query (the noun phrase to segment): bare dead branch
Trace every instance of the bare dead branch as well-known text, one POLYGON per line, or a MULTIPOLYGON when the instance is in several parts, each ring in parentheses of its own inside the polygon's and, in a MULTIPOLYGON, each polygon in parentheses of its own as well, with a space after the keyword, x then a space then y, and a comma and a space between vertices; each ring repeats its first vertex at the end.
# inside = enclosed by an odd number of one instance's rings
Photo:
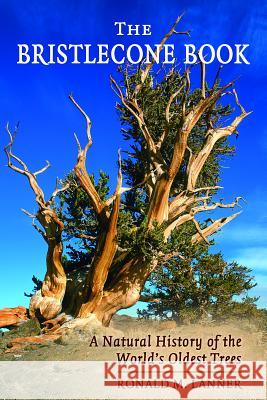
MULTIPOLYGON (((155 52, 155 53, 157 57, 162 50, 164 45, 169 38, 172 34, 185 34, 189 35, 189 31, 183 32, 177 32, 175 29, 178 24, 182 18, 183 14, 179 16, 178 16, 171 28, 166 34, 161 41, 155 52)), ((134 92, 134 96, 136 96, 140 91, 152 67, 155 61, 155 59, 151 59, 153 60, 148 64, 147 65, 144 71, 142 71, 141 80, 141 84, 137 85, 134 92)))
MULTIPOLYGON (((222 227, 234 219, 239 215, 242 213, 240 212, 239 212, 226 217, 224 217, 216 220, 207 227, 206 228, 202 230, 202 234, 206 237, 208 237, 219 231, 222 227)), ((192 237, 192 243, 195 243, 200 242, 203 240, 202 236, 198 233, 192 237)))
POLYGON ((36 218, 36 215, 31 213, 28 211, 22 208, 21 207, 21 211, 25 214, 31 218, 36 218))
POLYGON ((241 114, 235 118, 231 124, 227 126, 222 128, 218 128, 210 129, 207 133, 205 142, 201 150, 191 158, 190 162, 188 165, 187 170, 188 180, 187 189, 193 191, 195 187, 199 175, 201 171, 213 149, 216 143, 223 138, 230 136, 235 132, 238 126, 251 112, 246 112, 244 108, 240 105, 235 89, 233 93, 234 93, 237 105, 241 108, 241 114))
POLYGON ((116 196, 121 196, 121 194, 130 190, 132 190, 132 188, 131 187, 127 188, 122 188, 122 163, 121 158, 120 149, 118 149, 118 167, 119 165, 118 172, 117 183, 116 188, 114 193, 110 198, 105 201, 106 206, 108 206, 118 197, 116 196))
POLYGON ((216 209, 219 208, 230 208, 241 207, 239 203, 240 200, 246 201, 240 196, 238 197, 236 197, 236 198, 233 202, 225 204, 221 202, 216 202, 209 205, 205 204, 204 205, 193 208, 192 209, 193 212, 196 213, 207 211, 211 211, 216 209))
POLYGON ((202 98, 205 99, 206 95, 206 66, 204 62, 202 61, 200 62, 201 68, 201 84, 202 98))
POLYGON ((214 89, 218 83, 219 79, 220 73, 223 67, 223 65, 220 65, 215 76, 212 88, 214 91, 214 89))
POLYGON ((95 236, 89 235, 82 233, 81 234, 77 234, 74 236, 78 238, 87 239, 92 241, 96 241, 97 239, 97 237, 95 236))
POLYGON ((77 135, 75 134, 77 133, 74 133, 74 137, 77 144, 78 149, 78 153, 79 155, 82 151, 82 148, 77 135))
POLYGON ((198 188, 193 190, 193 193, 196 193, 204 191, 214 190, 223 189, 223 187, 221 186, 215 185, 217 186, 211 186, 198 188))
POLYGON ((172 159, 169 169, 169 175, 173 180, 180 168, 180 167, 183 160, 185 151, 187 146, 187 142, 189 135, 193 128, 207 108, 213 104, 222 96, 226 89, 233 85, 232 81, 217 91, 211 94, 207 97, 205 99, 201 99, 197 105, 185 116, 181 129, 177 132, 172 159))
POLYGON ((32 221, 32 226, 36 229, 38 233, 40 233, 42 237, 43 237, 46 242, 47 242, 47 236, 46 232, 41 229, 38 225, 36 225, 34 221, 35 221, 35 218, 33 218, 32 221))
POLYGON ((28 211, 24 209, 21 209, 22 212, 32 219, 32 225, 37 232, 41 234, 41 235, 47 243, 47 236, 46 232, 42 230, 39 226, 35 224, 35 220, 37 219, 37 215, 35 214, 33 214, 28 211))
POLYGON ((86 129, 87 139, 87 143, 84 149, 83 150, 86 155, 87 151, 92 144, 91 129, 91 120, 83 109, 75 100, 72 94, 71 95, 70 93, 69 98, 72 102, 74 104, 84 117, 86 122, 86 129))
POLYGON ((177 34, 186 35, 190 37, 190 33, 191 31, 190 30, 186 31, 178 31, 174 30, 174 33, 177 34))
POLYGON ((243 106, 240 104, 237 93, 235 89, 233 89, 233 93, 235 97, 236 104, 238 105, 240 109, 242 114, 247 114, 243 106))
POLYGON ((191 87, 190 72, 191 72, 190 68, 186 68, 185 73, 184 71, 186 82, 186 96, 189 92, 191 87))
MULTIPOLYGON (((132 187, 120 187, 119 192, 118 190, 118 195, 121 195, 126 192, 134 190, 144 185, 158 169, 159 168, 156 168, 146 175, 142 181, 132 187)), ((105 201, 106 205, 110 206, 109 205, 113 202, 116 197, 116 196, 114 193, 110 198, 105 201)))
POLYGON ((74 135, 78 146, 78 156, 76 164, 74 170, 76 176, 80 184, 87 194, 95 211, 99 217, 99 218, 104 219, 108 218, 108 211, 105 203, 100 197, 87 171, 86 166, 86 158, 88 150, 92 144, 91 129, 91 121, 89 117, 83 109, 77 102, 70 93, 69 98, 76 107, 81 113, 85 119, 86 123, 86 128, 87 142, 84 148, 82 148, 76 134, 74 135), (106 211, 103 214, 102 211, 106 211))
POLYGON ((120 149, 118 149, 118 171, 117 184, 115 192, 116 195, 120 195, 119 194, 122 184, 122 162, 121 158, 120 149))
POLYGON ((26 171, 28 171, 27 165, 17 156, 13 154, 12 150, 14 142, 15 139, 18 131, 18 126, 15 127, 15 130, 13 134, 11 132, 9 128, 9 124, 7 122, 6 127, 6 131, 8 134, 10 140, 8 144, 4 147, 4 150, 6 154, 8 163, 8 167, 9 167, 17 172, 22 173, 20 174, 25 174, 26 171), (18 162, 22 168, 22 169, 18 167, 13 164, 12 160, 14 160, 18 162))
POLYGON ((55 198, 58 194, 63 192, 67 190, 70 186, 70 184, 68 181, 63 187, 59 187, 60 181, 57 177, 56 182, 56 187, 51 196, 49 200, 46 204, 48 205, 46 206, 50 206, 53 202, 55 198))
POLYGON ((30 172, 25 162, 19 157, 13 153, 13 149, 14 141, 16 137, 18 129, 18 125, 15 129, 13 135, 10 131, 8 123, 6 126, 6 130, 8 134, 10 141, 5 147, 4 149, 7 159, 9 168, 27 177, 31 187, 36 197, 36 201, 40 207, 43 207, 45 203, 44 194, 37 182, 36 177, 32 172, 30 172), (16 166, 13 161, 17 162, 21 167, 16 166))
MULTIPOLYGON (((46 202, 44 194, 42 190, 37 181, 36 175, 43 173, 49 168, 50 164, 48 160, 46 165, 39 170, 35 172, 31 172, 28 168, 25 162, 19 157, 13 153, 13 149, 14 141, 16 137, 18 127, 17 126, 13 134, 11 132, 7 123, 6 129, 10 141, 4 149, 7 157, 8 163, 9 168, 21 174, 26 176, 33 191, 35 195, 35 199, 39 207, 37 214, 32 214, 27 211, 23 209, 22 210, 26 215, 32 218, 34 228, 47 240, 54 238, 55 231, 61 232, 64 226, 62 222, 59 219, 55 211, 50 208, 50 201, 46 202), (44 232, 33 222, 37 219, 44 229, 44 232), (13 161, 20 165, 14 165, 13 161)), ((51 200, 58 192, 58 188, 53 194, 51 200)))
POLYGON ((193 219, 192 219, 194 223, 198 233, 203 240, 209 245, 210 244, 203 231, 200 226, 198 222, 194 217, 193 219))
POLYGON ((166 125, 164 130, 157 144, 157 147, 160 148, 164 142, 168 135, 169 131, 170 113, 170 108, 172 104, 175 99, 183 89, 184 87, 184 83, 178 90, 171 95, 167 104, 165 112, 166 125))
POLYGON ((169 238, 173 230, 180 226, 181 225, 189 221, 193 220, 194 216, 192 214, 188 213, 187 214, 181 215, 167 226, 164 231, 164 237, 166 242, 168 238, 169 238))
POLYGON ((240 206, 239 203, 240 199, 245 200, 241 197, 237 197, 234 202, 228 204, 224 204, 221 202, 217 202, 212 204, 208 204, 207 201, 211 199, 210 191, 216 190, 222 188, 219 186, 215 186, 211 187, 205 187, 197 189, 191 193, 187 191, 182 192, 177 196, 172 201, 169 206, 169 219, 167 223, 167 227, 165 231, 167 238, 173 229, 181 224, 181 222, 186 222, 192 219, 192 216, 200 212, 213 210, 217 208, 233 208, 236 206, 240 206), (200 197, 195 195, 201 192, 206 192, 206 195, 200 197), (204 203, 201 205, 197 204, 204 203))
POLYGON ((44 172, 49 168, 50 168, 51 165, 49 161, 47 159, 46 162, 47 164, 42 168, 33 173, 33 174, 35 177, 40 174, 44 172))
POLYGON ((149 296, 141 295, 139 299, 139 301, 143 302, 160 303, 161 301, 161 299, 160 298, 156 298, 151 296, 151 297, 149 296))

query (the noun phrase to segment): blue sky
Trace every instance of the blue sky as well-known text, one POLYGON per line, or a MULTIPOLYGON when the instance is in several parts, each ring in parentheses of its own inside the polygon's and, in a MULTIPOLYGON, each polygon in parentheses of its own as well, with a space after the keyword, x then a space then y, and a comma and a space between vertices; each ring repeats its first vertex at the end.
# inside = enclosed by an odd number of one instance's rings
MULTIPOLYGON (((114 180, 118 146, 123 148, 118 119, 114 107, 116 99, 109 85, 109 73, 115 73, 115 65, 51 65, 47 67, 40 65, 17 65, 17 43, 110 43, 143 43, 144 38, 139 37, 132 38, 116 37, 114 21, 125 21, 132 24, 152 24, 152 36, 145 39, 150 44, 157 43, 179 13, 186 12, 180 29, 191 29, 191 38, 185 40, 198 46, 205 43, 210 43, 216 46, 222 43, 247 43, 251 45, 246 53, 251 61, 251 65, 236 65, 232 63, 224 67, 222 76, 225 82, 240 76, 236 86, 241 101, 247 110, 253 110, 253 114, 242 123, 237 144, 237 156, 223 164, 222 174, 223 198, 230 201, 238 194, 247 200, 242 215, 217 235, 216 249, 222 251, 228 261, 235 260, 252 268, 258 284, 253 293, 261 296, 260 305, 267 306, 266 244, 267 238, 267 185, 265 172, 267 147, 266 112, 266 73, 267 48, 266 44, 267 4, 258 0, 252 3, 236 0, 232 1, 192 0, 138 1, 44 0, 0 1, 1 29, 0 42, 0 148, 7 142, 4 127, 8 120, 11 126, 19 120, 21 126, 15 149, 32 169, 38 169, 48 159, 53 167, 40 177, 40 183, 48 196, 53 189, 56 177, 62 177, 73 167, 76 157, 76 150, 73 134, 74 130, 82 139, 84 132, 84 126, 79 114, 74 110, 67 97, 71 90, 90 115, 93 123, 93 145, 88 156, 88 171, 96 172, 101 168, 109 172, 114 180)), ((1 206, 0 242, 0 307, 28 304, 28 299, 23 296, 23 292, 32 290, 31 278, 33 274, 43 277, 45 269, 45 244, 31 226, 31 222, 19 209, 36 210, 34 198, 24 178, 7 169, 4 153, 0 154, 1 206)), ((215 65, 207 68, 208 77, 214 78, 215 65)), ((186 39, 179 36, 174 39, 181 42, 186 39)))

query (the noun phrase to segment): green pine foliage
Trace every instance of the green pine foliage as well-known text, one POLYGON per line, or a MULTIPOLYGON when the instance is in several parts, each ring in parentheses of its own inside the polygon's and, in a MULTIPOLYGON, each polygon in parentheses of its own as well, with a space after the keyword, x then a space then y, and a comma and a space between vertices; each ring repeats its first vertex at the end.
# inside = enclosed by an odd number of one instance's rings
MULTIPOLYGON (((146 80, 144 86, 138 96, 138 101, 143 111, 147 127, 155 142, 158 142, 162 133, 166 126, 165 110, 171 95, 180 88, 184 81, 184 76, 175 70, 171 70, 160 79, 158 76, 146 80), (153 86, 150 84, 153 78, 153 86)), ((130 185, 135 185, 139 183, 143 180, 146 173, 150 172, 149 155, 148 150, 144 139, 136 120, 130 112, 122 105, 118 103, 117 107, 122 126, 122 132, 125 139, 130 141, 131 150, 130 155, 124 162, 124 173, 130 185)), ((189 138, 188 144, 193 153, 201 148, 204 142, 208 129, 212 126, 222 126, 224 121, 233 111, 230 105, 217 104, 206 111, 202 116, 192 131, 189 138)), ((234 147, 230 145, 228 139, 225 138, 217 142, 210 156, 199 177, 198 186, 207 186, 218 185, 220 178, 220 163, 224 157, 232 155, 234 151, 234 147)), ((168 134, 161 148, 161 152, 166 163, 169 164, 177 131, 182 123, 182 111, 180 105, 183 100, 184 92, 182 92, 171 105, 170 112, 172 116, 168 125, 168 134)), ((184 189, 186 166, 188 162, 189 152, 187 152, 183 163, 172 188, 172 195, 184 189)), ((133 90, 140 78, 139 73, 135 73, 129 78, 129 71, 124 70, 123 75, 122 86, 127 86, 129 93, 133 90), (131 83, 127 85, 127 81, 131 83)), ((194 89, 188 96, 186 107, 190 109, 200 101, 201 97, 201 89, 194 89)), ((140 202, 140 193, 137 197, 137 202, 140 202)))
POLYGON ((208 254, 208 248, 204 249, 203 247, 195 249, 193 258, 191 253, 186 250, 188 257, 183 257, 183 259, 173 259, 163 266, 160 266, 151 276, 149 281, 144 290, 144 295, 158 301, 150 302, 145 310, 139 310, 139 316, 144 318, 157 317, 164 319, 173 319, 180 323, 189 323, 228 320, 226 319, 244 317, 248 318, 254 314, 256 310, 255 302, 259 299, 257 298, 248 296, 248 292, 256 285, 250 269, 235 262, 227 263, 220 253, 212 254, 208 254))

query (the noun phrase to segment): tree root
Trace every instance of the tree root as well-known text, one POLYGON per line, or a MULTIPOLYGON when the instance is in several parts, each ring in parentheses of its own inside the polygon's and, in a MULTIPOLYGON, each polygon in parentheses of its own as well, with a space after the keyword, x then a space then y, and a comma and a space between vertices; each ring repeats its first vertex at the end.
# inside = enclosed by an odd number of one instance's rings
POLYGON ((43 326, 42 333, 45 334, 49 334, 55 332, 57 332, 61 326, 69 321, 73 320, 73 317, 64 313, 61 314, 56 317, 56 318, 45 321, 42 325, 43 326))

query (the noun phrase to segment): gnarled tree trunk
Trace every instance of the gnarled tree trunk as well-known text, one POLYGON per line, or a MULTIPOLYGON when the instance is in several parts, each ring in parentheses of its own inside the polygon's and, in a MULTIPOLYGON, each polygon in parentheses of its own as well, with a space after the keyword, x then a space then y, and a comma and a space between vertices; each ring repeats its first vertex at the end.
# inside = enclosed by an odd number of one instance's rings
POLYGON ((27 211, 23 210, 26 214, 32 218, 34 228, 40 233, 46 242, 48 247, 46 261, 46 273, 41 290, 38 290, 32 297, 30 302, 29 313, 31 318, 50 319, 56 317, 61 310, 66 287, 66 275, 62 263, 62 232, 64 228, 64 224, 60 220, 53 206, 54 199, 59 192, 67 189, 68 185, 62 188, 58 188, 58 181, 55 190, 48 201, 45 200, 43 192, 37 181, 37 175, 45 171, 50 165, 48 161, 46 166, 35 172, 30 171, 24 161, 13 153, 13 148, 14 140, 16 136, 18 127, 12 135, 7 124, 6 129, 9 135, 10 140, 9 144, 5 147, 5 151, 7 158, 9 167, 13 170, 27 177, 31 188, 34 192, 38 209, 36 216, 27 211), (39 225, 34 224, 37 218, 39 225))

